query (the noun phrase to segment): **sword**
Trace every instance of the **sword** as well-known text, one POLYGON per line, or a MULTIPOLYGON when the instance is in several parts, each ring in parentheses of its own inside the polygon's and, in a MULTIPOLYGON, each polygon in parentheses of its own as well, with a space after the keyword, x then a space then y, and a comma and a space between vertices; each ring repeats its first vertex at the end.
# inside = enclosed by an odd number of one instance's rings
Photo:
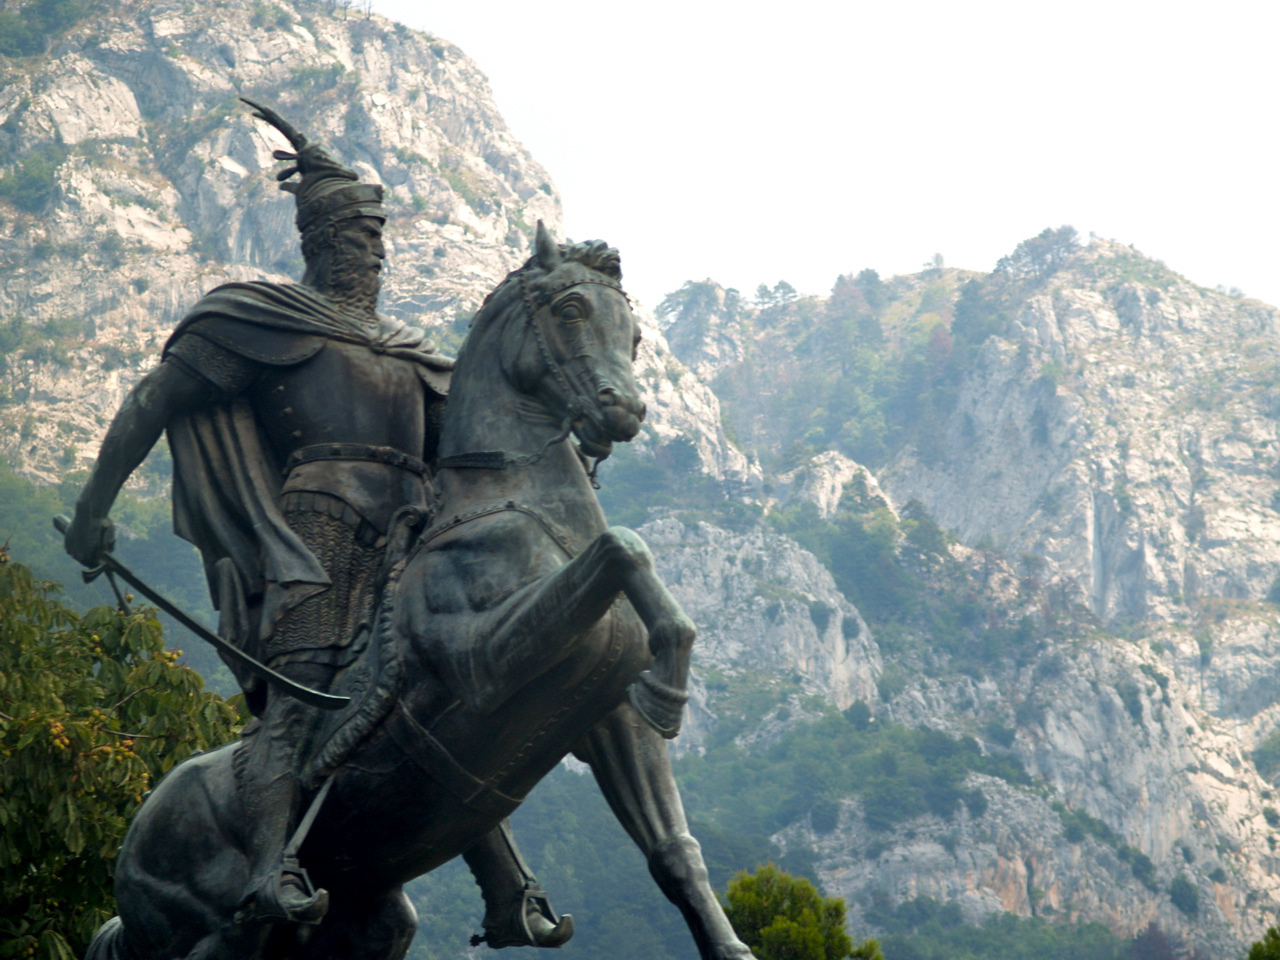
MULTIPOLYGON (((147 584, 111 553, 106 551, 99 567, 81 572, 85 582, 90 582, 105 572, 110 580, 115 573, 156 605, 198 636, 215 647, 223 656, 232 660, 287 695, 309 705, 328 710, 341 709, 349 704, 350 697, 329 694, 304 686, 273 670, 229 643, 200 623, 163 595, 147 584)), ((71 520, 62 514, 52 518, 56 530, 65 536, 71 520)))

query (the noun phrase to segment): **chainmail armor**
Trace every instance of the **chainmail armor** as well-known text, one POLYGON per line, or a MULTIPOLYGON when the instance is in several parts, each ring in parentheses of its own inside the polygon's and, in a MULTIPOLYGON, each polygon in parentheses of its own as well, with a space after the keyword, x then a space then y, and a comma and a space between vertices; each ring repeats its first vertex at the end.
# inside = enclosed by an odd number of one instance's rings
POLYGON ((345 659, 339 652, 346 652, 362 625, 371 624, 376 581, 384 551, 378 542, 377 531, 340 499, 319 493, 286 494, 281 505, 285 521, 315 555, 331 578, 331 588, 302 602, 279 620, 273 633, 265 642, 267 664, 274 666, 301 659, 337 663, 345 659))

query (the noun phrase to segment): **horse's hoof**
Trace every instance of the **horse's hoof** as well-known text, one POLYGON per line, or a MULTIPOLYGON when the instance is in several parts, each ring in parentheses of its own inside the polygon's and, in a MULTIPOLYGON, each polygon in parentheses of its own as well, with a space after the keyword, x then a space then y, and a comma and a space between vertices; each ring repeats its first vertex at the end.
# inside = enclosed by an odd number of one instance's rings
POLYGON ((628 690, 629 699, 632 705, 650 725, 666 739, 673 739, 679 734, 683 717, 683 710, 688 698, 688 693, 660 681, 649 671, 644 671, 628 690))

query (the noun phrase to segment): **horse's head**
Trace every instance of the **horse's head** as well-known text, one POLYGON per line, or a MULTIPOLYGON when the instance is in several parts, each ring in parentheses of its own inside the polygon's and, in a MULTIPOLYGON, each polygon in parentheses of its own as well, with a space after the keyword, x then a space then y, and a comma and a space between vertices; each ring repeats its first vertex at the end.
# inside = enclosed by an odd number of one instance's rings
POLYGON ((523 337, 508 326, 503 345, 503 367, 512 383, 523 393, 534 397, 553 420, 570 425, 585 455, 600 458, 608 456, 615 441, 630 441, 637 433, 646 411, 631 369, 640 335, 628 299, 620 286, 620 260, 618 252, 600 241, 569 245, 556 245, 539 221, 534 256, 508 282, 518 282, 525 320, 523 337))

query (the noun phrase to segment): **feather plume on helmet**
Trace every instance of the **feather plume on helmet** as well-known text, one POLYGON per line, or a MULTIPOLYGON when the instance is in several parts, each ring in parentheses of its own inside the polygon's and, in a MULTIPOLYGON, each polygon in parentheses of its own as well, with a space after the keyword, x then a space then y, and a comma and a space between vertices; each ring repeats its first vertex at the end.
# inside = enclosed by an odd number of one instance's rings
POLYGON ((355 172, 339 163, 319 144, 313 142, 272 109, 242 96, 241 99, 254 110, 253 116, 269 123, 282 133, 294 148, 294 152, 275 150, 272 157, 292 164, 276 174, 281 189, 294 195, 297 207, 296 224, 305 241, 308 234, 329 224, 357 217, 373 217, 385 222, 386 216, 382 201, 384 187, 380 184, 362 183, 355 172), (287 182, 296 174, 302 175, 299 181, 287 182))

